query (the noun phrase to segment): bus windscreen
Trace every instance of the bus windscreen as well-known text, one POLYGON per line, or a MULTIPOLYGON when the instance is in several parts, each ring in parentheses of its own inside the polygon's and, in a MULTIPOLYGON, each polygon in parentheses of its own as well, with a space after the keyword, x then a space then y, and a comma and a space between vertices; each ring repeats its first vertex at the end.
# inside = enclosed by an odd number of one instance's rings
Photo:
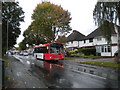
POLYGON ((53 43, 55 44, 51 44, 50 47, 50 53, 54 55, 62 55, 60 54, 64 53, 64 49, 62 44, 53 43))

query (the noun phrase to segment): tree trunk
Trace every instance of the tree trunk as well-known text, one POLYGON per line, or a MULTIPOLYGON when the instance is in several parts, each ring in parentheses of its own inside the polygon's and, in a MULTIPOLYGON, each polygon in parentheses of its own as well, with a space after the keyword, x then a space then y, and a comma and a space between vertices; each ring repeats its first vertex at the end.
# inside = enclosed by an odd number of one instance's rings
POLYGON ((55 36, 56 32, 56 27, 53 27, 54 35, 54 40, 55 42, 56 34, 55 36))
POLYGON ((118 28, 118 57, 120 63, 120 28, 118 28))
MULTIPOLYGON (((118 30, 118 60, 120 63, 120 28, 118 26, 117 32, 118 30)), ((119 12, 120 8, 118 9, 119 13, 118 11, 119 20, 118 18, 119 22, 119 26, 120 25, 120 10, 119 12)), ((119 4, 120 6, 120 3, 119 4)))
MULTIPOLYGON (((118 60, 120 63, 120 30, 119 26, 117 30, 118 32, 118 60)), ((118 21, 119 24, 117 25, 120 25, 120 1, 118 5, 119 7, 117 9, 118 21)))
POLYGON ((110 43, 110 44, 111 56, 112 58, 112 43, 110 43))

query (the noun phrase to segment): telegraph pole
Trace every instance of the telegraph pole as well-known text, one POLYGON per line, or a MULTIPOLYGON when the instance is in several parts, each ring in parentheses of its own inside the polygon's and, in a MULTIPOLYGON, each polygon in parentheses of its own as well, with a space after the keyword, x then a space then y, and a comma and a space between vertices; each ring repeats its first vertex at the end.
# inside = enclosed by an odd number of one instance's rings
MULTIPOLYGON (((7 50, 8 52, 8 20, 7 22, 7 50)), ((7 53, 7 54, 8 54, 9 53, 7 53)))

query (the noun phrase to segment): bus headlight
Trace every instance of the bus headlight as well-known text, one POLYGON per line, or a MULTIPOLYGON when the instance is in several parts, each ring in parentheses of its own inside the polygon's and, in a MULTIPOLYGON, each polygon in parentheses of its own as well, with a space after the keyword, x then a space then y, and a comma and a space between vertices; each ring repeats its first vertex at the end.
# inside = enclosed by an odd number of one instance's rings
POLYGON ((52 57, 53 56, 50 56, 50 60, 52 57))

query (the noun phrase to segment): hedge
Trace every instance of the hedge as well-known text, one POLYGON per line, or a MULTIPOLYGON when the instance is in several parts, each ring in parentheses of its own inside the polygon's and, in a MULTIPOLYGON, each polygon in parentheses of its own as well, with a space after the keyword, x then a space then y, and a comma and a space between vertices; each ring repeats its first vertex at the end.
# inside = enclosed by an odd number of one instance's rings
POLYGON ((81 53, 82 53, 87 56, 92 55, 94 55, 95 57, 96 53, 96 49, 94 48, 82 48, 84 49, 79 49, 78 52, 81 53))

